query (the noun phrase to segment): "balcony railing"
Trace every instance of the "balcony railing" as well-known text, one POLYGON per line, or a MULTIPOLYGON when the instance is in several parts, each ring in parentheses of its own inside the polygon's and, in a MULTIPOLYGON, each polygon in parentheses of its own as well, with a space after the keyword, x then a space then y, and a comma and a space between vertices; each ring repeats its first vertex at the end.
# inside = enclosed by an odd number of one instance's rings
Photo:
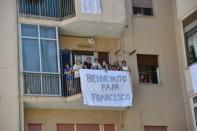
POLYGON ((18 0, 19 2, 19 11, 21 16, 27 16, 32 17, 45 19, 49 19, 60 20, 70 18, 75 16, 75 4, 74 0, 18 0))
POLYGON ((74 76, 73 75, 71 79, 70 75, 69 78, 67 75, 51 74, 32 73, 23 73, 23 74, 24 94, 27 95, 48 96, 66 96, 64 97, 70 96, 81 93, 80 79, 78 78, 74 78, 74 76))

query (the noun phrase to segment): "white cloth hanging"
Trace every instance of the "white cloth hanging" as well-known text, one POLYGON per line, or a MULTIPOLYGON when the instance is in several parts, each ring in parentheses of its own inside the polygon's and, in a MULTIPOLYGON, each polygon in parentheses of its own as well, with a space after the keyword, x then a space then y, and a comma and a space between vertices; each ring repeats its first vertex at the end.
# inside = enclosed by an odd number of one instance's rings
POLYGON ((101 5, 100 0, 81 0, 82 8, 82 12, 85 14, 101 14, 101 5))
POLYGON ((191 66, 190 69, 191 76, 193 89, 195 94, 196 92, 197 94, 197 64, 195 64, 191 66))

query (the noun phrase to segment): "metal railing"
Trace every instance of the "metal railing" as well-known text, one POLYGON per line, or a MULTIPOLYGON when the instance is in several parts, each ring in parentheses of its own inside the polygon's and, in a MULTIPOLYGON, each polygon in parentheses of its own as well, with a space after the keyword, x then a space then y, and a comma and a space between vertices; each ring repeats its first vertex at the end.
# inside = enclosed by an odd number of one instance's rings
POLYGON ((70 96, 81 93, 81 91, 80 78, 74 78, 74 76, 73 75, 69 75, 51 74, 33 73, 23 73, 24 95, 29 95, 48 96, 66 96, 64 97, 70 96))
POLYGON ((70 96, 81 93, 81 89, 80 78, 75 78, 73 74, 68 74, 70 75, 62 75, 62 95, 65 96, 70 96))
POLYGON ((75 4, 74 0, 18 0, 19 2, 19 11, 21 16, 26 16, 38 18, 47 19, 60 20, 70 18, 75 16, 75 4))
POLYGON ((61 95, 60 80, 60 75, 58 74, 49 74, 33 73, 25 73, 23 74, 24 88, 24 94, 27 95, 42 95, 59 96, 61 95))

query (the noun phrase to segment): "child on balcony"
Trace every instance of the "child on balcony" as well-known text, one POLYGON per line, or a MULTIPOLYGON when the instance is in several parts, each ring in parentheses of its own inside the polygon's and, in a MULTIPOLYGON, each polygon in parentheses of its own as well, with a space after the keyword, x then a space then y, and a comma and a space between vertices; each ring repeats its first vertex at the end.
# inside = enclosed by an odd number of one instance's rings
POLYGON ((64 69, 64 78, 66 81, 65 91, 69 91, 66 93, 71 93, 72 92, 73 80, 74 78, 72 72, 72 67, 68 66, 70 65, 66 63, 64 69))

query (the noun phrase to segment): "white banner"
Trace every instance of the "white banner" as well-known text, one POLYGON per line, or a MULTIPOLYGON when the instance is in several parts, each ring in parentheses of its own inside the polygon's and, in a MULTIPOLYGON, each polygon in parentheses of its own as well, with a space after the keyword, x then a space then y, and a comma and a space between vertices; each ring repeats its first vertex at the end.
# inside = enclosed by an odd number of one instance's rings
POLYGON ((197 93, 197 64, 195 64, 191 66, 190 69, 191 74, 192 84, 194 91, 194 93, 197 93))
POLYGON ((80 71, 80 75, 82 91, 84 102, 85 105, 94 106, 99 106, 118 107, 125 107, 132 106, 132 99, 131 80, 129 74, 129 72, 119 71, 111 71, 99 70, 95 70, 81 69, 80 71))

